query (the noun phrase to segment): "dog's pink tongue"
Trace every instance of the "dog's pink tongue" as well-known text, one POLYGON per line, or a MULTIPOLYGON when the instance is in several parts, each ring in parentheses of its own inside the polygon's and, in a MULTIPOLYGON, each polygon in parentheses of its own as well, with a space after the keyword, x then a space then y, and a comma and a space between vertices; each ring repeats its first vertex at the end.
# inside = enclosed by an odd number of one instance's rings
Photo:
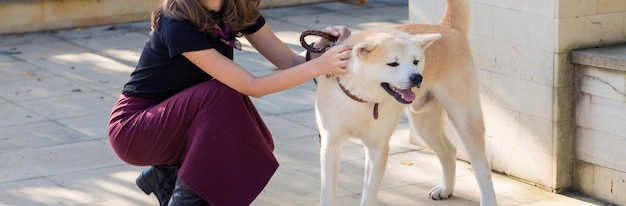
POLYGON ((415 94, 409 89, 405 90, 397 90, 398 93, 401 94, 403 100, 404 99, 405 101, 412 102, 415 98, 415 94))

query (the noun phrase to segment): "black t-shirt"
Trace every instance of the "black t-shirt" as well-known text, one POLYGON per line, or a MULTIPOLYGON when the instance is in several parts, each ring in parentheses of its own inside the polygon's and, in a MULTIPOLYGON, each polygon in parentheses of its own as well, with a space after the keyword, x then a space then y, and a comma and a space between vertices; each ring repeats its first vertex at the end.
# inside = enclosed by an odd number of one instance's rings
MULTIPOLYGON (((130 75, 130 79, 124 86, 122 93, 127 95, 155 100, 160 102, 187 88, 204 81, 211 79, 213 78, 203 71, 182 55, 183 52, 197 51, 207 49, 215 49, 229 59, 233 60, 233 48, 221 41, 219 35, 206 34, 202 32, 189 21, 178 20, 163 16, 158 23, 159 29, 151 32, 142 52, 138 63, 135 69, 130 75)), ((251 34, 259 30, 265 23, 264 17, 260 16, 255 23, 241 31, 242 34, 251 34)), ((236 35, 230 35, 228 40, 234 40, 236 35)))

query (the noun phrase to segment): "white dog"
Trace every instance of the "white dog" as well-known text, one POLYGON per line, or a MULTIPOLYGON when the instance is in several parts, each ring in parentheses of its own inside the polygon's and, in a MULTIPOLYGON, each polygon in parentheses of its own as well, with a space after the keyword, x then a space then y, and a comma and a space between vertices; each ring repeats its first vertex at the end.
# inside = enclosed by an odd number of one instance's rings
POLYGON ((321 176, 322 182, 321 205, 333 205, 341 159, 341 147, 344 141, 350 138, 360 139, 366 149, 366 166, 362 200, 361 205, 371 205, 376 203, 378 188, 385 169, 389 149, 388 142, 402 112, 416 97, 411 88, 420 87, 423 78, 422 73, 425 63, 424 50, 442 36, 438 34, 412 35, 404 32, 387 30, 387 31, 370 30, 350 37, 344 43, 354 45, 350 65, 347 70, 347 74, 318 78, 318 83, 316 103, 316 114, 321 140, 321 176))
POLYGON ((319 78, 316 105, 316 116, 321 138, 321 177, 322 181, 321 198, 321 205, 333 205, 335 192, 341 159, 341 144, 349 138, 356 138, 361 140, 366 150, 365 178, 361 205, 376 205, 377 191, 385 169, 389 147, 388 142, 402 110, 406 104, 411 103, 408 113, 414 128, 438 156, 443 169, 443 181, 429 192, 429 196, 435 200, 448 198, 452 196, 455 183, 456 161, 456 149, 446 136, 444 130, 444 122, 446 114, 456 129, 468 153, 481 193, 481 206, 496 205, 496 198, 491 177, 491 171, 486 156, 484 134, 484 123, 479 94, 479 86, 468 37, 471 20, 471 0, 447 0, 446 12, 441 23, 437 25, 409 24, 397 27, 401 32, 371 30, 349 38, 346 43, 354 46, 348 73, 330 78, 319 78))

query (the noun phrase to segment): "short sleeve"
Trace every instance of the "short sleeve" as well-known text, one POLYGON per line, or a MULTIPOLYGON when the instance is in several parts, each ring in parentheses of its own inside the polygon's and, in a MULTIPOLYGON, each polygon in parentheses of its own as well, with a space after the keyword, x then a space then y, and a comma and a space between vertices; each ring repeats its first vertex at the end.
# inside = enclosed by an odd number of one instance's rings
POLYGON ((209 39, 207 34, 202 32, 189 21, 182 21, 164 17, 159 22, 162 35, 163 41, 168 49, 171 58, 172 57, 177 56, 185 52, 196 51, 214 48, 214 46, 209 39))
POLYGON ((266 21, 262 15, 260 15, 257 19, 255 23, 245 28, 242 32, 244 35, 251 34, 252 34, 259 30, 265 25, 266 21))

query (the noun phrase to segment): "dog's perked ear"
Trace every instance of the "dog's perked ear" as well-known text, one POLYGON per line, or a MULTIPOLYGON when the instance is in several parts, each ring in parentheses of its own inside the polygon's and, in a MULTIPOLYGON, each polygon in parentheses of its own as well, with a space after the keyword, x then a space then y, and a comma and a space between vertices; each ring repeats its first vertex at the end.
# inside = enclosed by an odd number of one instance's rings
POLYGON ((365 56, 371 52, 377 47, 376 43, 369 41, 363 41, 358 43, 353 47, 353 51, 358 58, 361 59, 365 56))
POLYGON ((417 44, 421 46, 422 49, 425 49, 431 45, 437 40, 441 38, 441 34, 418 34, 412 36, 412 40, 417 44))

